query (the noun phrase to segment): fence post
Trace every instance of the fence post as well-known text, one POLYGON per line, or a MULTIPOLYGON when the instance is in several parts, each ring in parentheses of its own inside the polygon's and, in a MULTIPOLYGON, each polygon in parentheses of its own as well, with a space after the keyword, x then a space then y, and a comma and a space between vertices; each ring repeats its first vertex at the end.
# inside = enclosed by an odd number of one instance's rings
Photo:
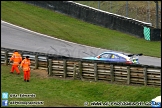
POLYGON ((8 65, 8 51, 6 49, 5 54, 5 65, 8 65))
POLYGON ((98 77, 97 68, 97 63, 94 63, 94 77, 95 81, 98 81, 98 77))
POLYGON ((49 63, 48 68, 48 75, 51 76, 52 74, 52 59, 48 59, 49 63))
POLYGON ((114 82, 114 68, 113 70, 114 67, 111 63, 110 68, 111 80, 111 82, 114 82))
POLYGON ((63 61, 64 73, 64 78, 66 78, 67 72, 67 67, 66 60, 63 61))
POLYGON ((146 87, 147 83, 147 67, 144 67, 144 74, 143 72, 144 76, 144 84, 146 87))
POLYGON ((82 61, 79 61, 79 74, 81 79, 83 79, 82 72, 82 61))
POLYGON ((36 54, 35 57, 35 69, 38 69, 38 54, 36 54))
POLYGON ((49 63, 49 58, 48 57, 46 58, 47 62, 47 67, 46 65, 47 70, 46 70, 48 74, 49 72, 49 67, 48 69, 49 63))
POLYGON ((127 83, 129 86, 130 82, 130 66, 127 66, 127 83))
POLYGON ((74 62, 73 74, 73 79, 75 79, 76 75, 76 64, 74 62))
POLYGON ((48 57, 46 56, 47 63, 46 66, 48 72, 48 66, 49 60, 48 62, 48 57))
MULTIPOLYGON (((161 68, 160 70, 160 77, 161 75, 161 68)), ((161 81, 161 76, 160 78, 160 83, 161 81)), ((160 84, 161 86, 161 83, 160 84)))

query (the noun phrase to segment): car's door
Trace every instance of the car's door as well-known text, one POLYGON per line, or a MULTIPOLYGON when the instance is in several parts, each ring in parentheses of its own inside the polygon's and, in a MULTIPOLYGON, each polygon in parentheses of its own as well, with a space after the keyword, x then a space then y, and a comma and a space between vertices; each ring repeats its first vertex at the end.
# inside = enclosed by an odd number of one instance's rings
POLYGON ((110 61, 113 62, 121 62, 120 59, 120 57, 119 56, 115 54, 111 54, 110 61))
POLYGON ((125 58, 121 57, 119 58, 119 62, 124 63, 127 61, 125 58))

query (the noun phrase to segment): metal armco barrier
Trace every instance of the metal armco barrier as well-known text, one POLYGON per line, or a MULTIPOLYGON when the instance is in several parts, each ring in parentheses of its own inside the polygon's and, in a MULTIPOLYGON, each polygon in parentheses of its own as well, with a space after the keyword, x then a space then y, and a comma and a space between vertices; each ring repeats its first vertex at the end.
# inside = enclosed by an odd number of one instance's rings
MULTIPOLYGON (((66 58, 65 56, 61 56, 53 54, 48 54, 48 55, 44 53, 36 52, 32 52, 26 51, 16 50, 21 54, 24 59, 26 57, 24 56, 29 56, 30 58, 31 64, 31 68, 34 69, 43 69, 47 70, 48 64, 48 58, 55 58, 53 57, 65 59, 66 58)), ((9 65, 11 65, 7 63, 9 63, 9 60, 13 53, 15 49, 13 49, 1 48, 1 64, 9 65)))
MULTIPOLYGON (((161 67, 145 65, 139 65, 135 64, 131 65, 115 63, 110 63, 98 61, 88 60, 84 60, 77 58, 72 58, 68 57, 42 53, 34 52, 22 51, 18 50, 22 55, 24 57, 28 55, 29 57, 30 55, 31 64, 31 68, 34 69, 43 69, 47 70, 49 76, 53 76, 65 78, 70 78, 74 79, 87 80, 97 81, 99 80, 111 82, 113 83, 118 82, 124 84, 129 84, 127 85, 134 84, 143 85, 148 86, 146 85, 153 86, 160 86, 161 88, 161 67)), ((9 65, 8 64, 9 58, 10 58, 14 50, 12 49, 1 48, 1 64, 9 65)))
POLYGON ((93 61, 89 60, 89 61, 82 60, 76 61, 78 60, 72 60, 54 59, 50 59, 49 62, 49 72, 48 70, 49 75, 52 75, 64 78, 69 77, 73 78, 74 79, 88 80, 92 80, 96 81, 101 80, 112 82, 120 82, 123 84, 133 84, 148 85, 161 86, 161 67, 156 67, 144 65, 130 65, 114 63, 112 64, 104 62, 93 61))
MULTIPOLYGON (((25 57, 26 56, 30 56, 31 65, 31 69, 47 69, 47 59, 46 55, 39 54, 39 56, 37 53, 33 53, 24 51, 19 51, 22 56, 23 60, 25 57)), ((1 64, 9 65, 13 63, 8 64, 9 62, 9 60, 12 55, 14 50, 1 49, 1 64)))

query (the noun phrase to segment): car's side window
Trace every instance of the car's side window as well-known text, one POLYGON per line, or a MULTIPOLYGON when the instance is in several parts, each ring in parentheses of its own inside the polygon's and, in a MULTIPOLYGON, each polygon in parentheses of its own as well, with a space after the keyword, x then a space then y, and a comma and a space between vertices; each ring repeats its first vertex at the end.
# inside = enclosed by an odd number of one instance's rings
POLYGON ((112 54, 111 57, 113 59, 118 59, 120 58, 116 55, 112 54))
POLYGON ((107 53, 103 54, 99 57, 104 58, 110 58, 111 56, 111 54, 107 53))

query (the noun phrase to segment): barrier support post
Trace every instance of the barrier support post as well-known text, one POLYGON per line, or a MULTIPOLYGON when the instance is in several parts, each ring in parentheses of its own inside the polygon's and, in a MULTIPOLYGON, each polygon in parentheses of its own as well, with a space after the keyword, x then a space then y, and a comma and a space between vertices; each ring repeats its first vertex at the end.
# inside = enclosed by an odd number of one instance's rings
POLYGON ((52 59, 47 60, 49 61, 48 70, 48 75, 51 76, 52 74, 52 59))
POLYGON ((63 61, 64 73, 64 78, 66 78, 67 74, 67 65, 66 60, 63 61))
POLYGON ((5 54, 5 65, 8 65, 8 51, 6 49, 5 54))
POLYGON ((36 54, 35 57, 35 69, 38 69, 38 54, 36 54))
POLYGON ((79 73, 81 80, 83 80, 82 71, 82 61, 79 61, 79 73))
POLYGON ((76 64, 74 62, 73 74, 73 79, 75 79, 76 75, 76 64))
POLYGON ((147 67, 144 67, 144 74, 143 72, 144 76, 144 85, 147 86, 147 67))
POLYGON ((130 66, 127 66, 127 83, 129 86, 130 82, 130 66))
POLYGON ((94 63, 94 77, 95 81, 98 81, 98 77, 97 68, 97 63, 94 63))
POLYGON ((111 78, 111 82, 114 82, 114 69, 112 68, 114 68, 112 64, 111 63, 110 68, 111 78))

